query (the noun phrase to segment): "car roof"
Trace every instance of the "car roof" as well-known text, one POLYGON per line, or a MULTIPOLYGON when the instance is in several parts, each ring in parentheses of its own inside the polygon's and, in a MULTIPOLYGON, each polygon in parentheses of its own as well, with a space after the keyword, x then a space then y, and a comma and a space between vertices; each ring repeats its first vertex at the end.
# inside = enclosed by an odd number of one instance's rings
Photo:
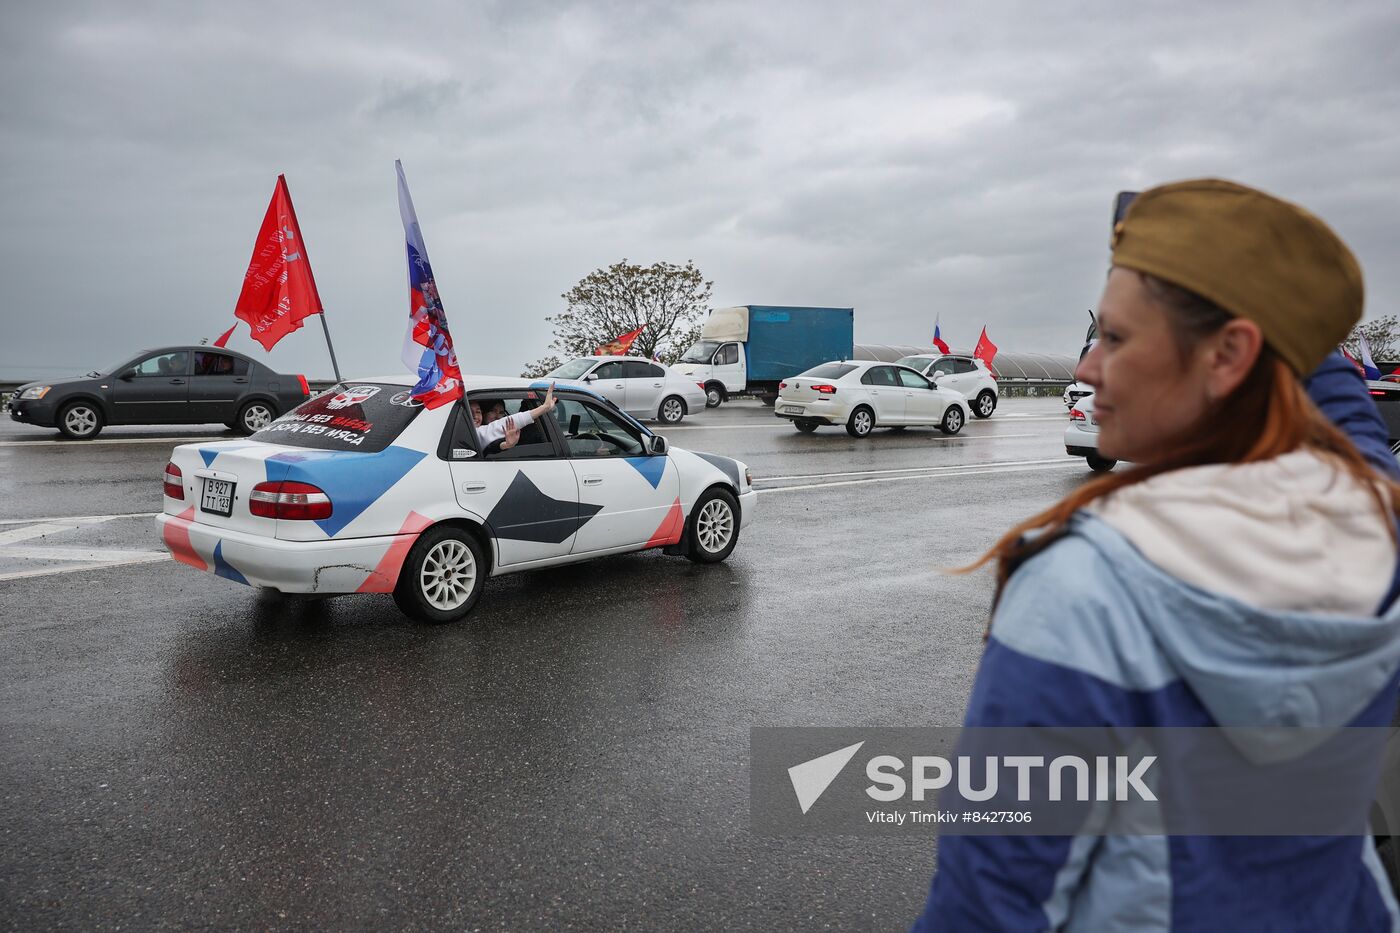
POLYGON ((625 360, 648 362, 649 363, 657 363, 657 361, 645 357, 634 355, 602 355, 590 354, 571 357, 571 359, 590 359, 600 361, 625 360))
POLYGON ((240 352, 221 347, 216 347, 208 345, 172 345, 138 350, 129 357, 134 360, 156 354, 180 351, 204 351, 215 352, 246 359, 252 362, 258 362, 240 352))

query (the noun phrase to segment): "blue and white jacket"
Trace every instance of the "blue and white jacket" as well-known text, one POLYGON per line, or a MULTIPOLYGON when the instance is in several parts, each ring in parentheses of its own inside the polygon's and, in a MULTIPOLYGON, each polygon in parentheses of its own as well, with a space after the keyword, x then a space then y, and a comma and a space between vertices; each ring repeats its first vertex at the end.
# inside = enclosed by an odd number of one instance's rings
MULTIPOLYGON (((1400 604, 1389 599, 1397 565, 1395 545, 1365 489, 1310 453, 1298 452, 1263 463, 1176 471, 1124 489, 1074 517, 1066 534, 1014 571, 1002 594, 967 710, 967 726, 1387 726, 1395 715, 1400 654, 1400 604)), ((1369 837, 1083 836, 949 836, 940 840, 936 875, 915 930, 1400 930, 1400 913, 1369 837)), ((1334 369, 1310 388, 1328 413, 1354 414, 1363 431, 1352 435, 1378 466, 1394 469, 1374 408, 1353 376, 1334 369)))

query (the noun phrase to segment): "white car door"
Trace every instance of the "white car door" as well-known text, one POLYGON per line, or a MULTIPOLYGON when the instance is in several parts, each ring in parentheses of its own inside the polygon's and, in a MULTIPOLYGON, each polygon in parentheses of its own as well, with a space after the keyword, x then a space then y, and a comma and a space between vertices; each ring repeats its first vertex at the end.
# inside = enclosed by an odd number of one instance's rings
MULTIPOLYGON (((452 436, 446 448, 456 500, 461 507, 483 518, 497 545, 497 560, 500 567, 569 555, 581 517, 576 476, 568 460, 563 458, 542 425, 530 425, 522 430, 520 440, 511 450, 479 450, 470 431, 469 417, 460 402, 452 417, 452 436)), ((508 412, 517 413, 523 404, 520 398, 505 399, 508 412)))
POLYGON ((954 363, 953 374, 940 382, 943 387, 955 389, 966 397, 975 397, 980 376, 978 368, 973 361, 956 357, 954 363))
POLYGON ((946 403, 930 381, 921 375, 907 368, 898 367, 895 371, 903 386, 905 399, 905 415, 906 423, 920 425, 936 425, 940 423, 946 403))
POLYGON ((572 553, 640 548, 661 536, 669 536, 680 519, 679 478, 667 455, 648 456, 638 430, 601 406, 583 400, 561 399, 552 413, 569 453, 569 461, 578 483, 581 526, 573 542, 572 553))
POLYGON ((742 392, 746 386, 747 380, 745 357, 743 349, 738 342, 727 342, 718 348, 713 357, 712 378, 722 383, 728 392, 735 393, 742 392))
POLYGON ((623 362, 626 390, 626 405, 621 407, 626 411, 639 419, 657 417, 661 397, 666 387, 666 373, 660 366, 644 360, 628 360, 623 362))
POLYGON ((593 391, 603 396, 620 408, 626 409, 626 391, 627 383, 623 361, 611 360, 600 363, 585 379, 587 386, 593 391))
POLYGON ((903 388, 895 374, 895 367, 885 365, 871 367, 862 375, 861 380, 875 409, 877 425, 897 425, 906 423, 906 402, 903 388))

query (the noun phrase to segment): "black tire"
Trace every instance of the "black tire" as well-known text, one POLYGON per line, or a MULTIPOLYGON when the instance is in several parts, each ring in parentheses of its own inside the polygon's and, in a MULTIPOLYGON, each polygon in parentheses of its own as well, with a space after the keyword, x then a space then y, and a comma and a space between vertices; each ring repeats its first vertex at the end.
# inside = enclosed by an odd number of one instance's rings
POLYGON ((718 408, 727 398, 725 391, 721 385, 717 383, 710 383, 705 386, 706 396, 706 408, 718 408))
POLYGON ((846 430, 852 437, 863 438, 869 435, 875 426, 875 417, 873 412, 868 406, 862 405, 854 410, 848 419, 846 426, 846 430))
POLYGON ((393 595, 398 608, 407 616, 421 622, 438 624, 459 621, 471 611, 481 593, 488 571, 481 547, 475 536, 459 525, 438 525, 421 534, 404 561, 393 595), (463 580, 468 571, 472 574, 464 587, 463 580))
POLYGON ((972 407, 973 415, 982 419, 989 418, 997 407, 997 395, 989 389, 984 389, 976 398, 972 407))
POLYGON ((270 424, 277 416, 277 411, 271 403, 258 399, 246 403, 240 408, 236 421, 235 430, 246 435, 253 434, 270 424))
POLYGON ((799 419, 794 421, 795 427, 799 432, 807 434, 813 433, 819 426, 818 422, 807 419, 799 419))
POLYGON ((674 425, 680 423, 687 412, 684 400, 677 396, 667 396, 661 403, 658 410, 658 420, 666 424, 674 425))
POLYGON ((737 500, 731 492, 721 487, 714 487, 702 494, 695 504, 687 520, 686 535, 686 557, 692 561, 699 563, 717 563, 726 559, 732 552, 738 541, 741 516, 737 500))
POLYGON ((961 408, 956 405, 949 405, 939 425, 940 430, 947 435, 957 435, 964 425, 964 417, 961 408))
POLYGON ((1090 454, 1086 456, 1086 463, 1092 471, 1101 473, 1110 471, 1116 466, 1117 460, 1105 458, 1095 454, 1090 454))
POLYGON ((758 400, 766 407, 774 407, 776 402, 776 396, 766 394, 757 396, 758 400))
POLYGON ((65 405, 58 414, 57 427, 62 435, 74 440, 89 440, 96 437, 105 425, 105 418, 99 406, 89 401, 79 400, 65 405))

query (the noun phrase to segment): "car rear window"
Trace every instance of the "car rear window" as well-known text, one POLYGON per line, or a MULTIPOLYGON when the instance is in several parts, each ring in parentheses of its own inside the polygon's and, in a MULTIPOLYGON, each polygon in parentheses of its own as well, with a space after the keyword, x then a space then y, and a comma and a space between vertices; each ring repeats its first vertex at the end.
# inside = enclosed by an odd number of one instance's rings
POLYGON ((810 378, 817 378, 838 379, 858 368, 854 365, 839 363, 826 363, 811 369, 800 375, 810 378))
POLYGON ((309 400, 252 436, 252 440, 304 448, 339 451, 380 452, 390 445, 422 409, 405 386, 370 383, 342 383, 309 400))

